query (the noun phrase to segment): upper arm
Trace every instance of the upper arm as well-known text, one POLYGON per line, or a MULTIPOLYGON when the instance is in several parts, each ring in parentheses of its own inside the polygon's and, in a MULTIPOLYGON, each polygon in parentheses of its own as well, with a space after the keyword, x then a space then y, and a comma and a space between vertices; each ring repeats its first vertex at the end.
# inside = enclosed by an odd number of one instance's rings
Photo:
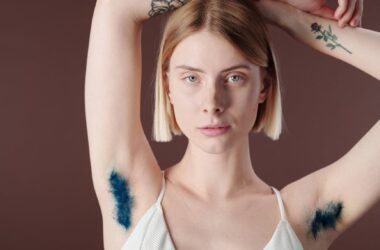
POLYGON ((337 238, 340 234, 367 212, 375 203, 379 201, 380 195, 380 120, 362 137, 352 149, 341 158, 332 164, 324 168, 321 173, 321 184, 319 198, 320 204, 326 204, 330 202, 338 201, 342 202, 343 207, 341 213, 341 218, 337 222, 337 231, 330 231, 334 235, 333 239, 337 238))
POLYGON ((112 14, 107 5, 97 2, 93 15, 87 59, 85 85, 85 108, 86 122, 89 145, 89 150, 92 170, 94 175, 103 175, 111 160, 115 159, 122 150, 125 159, 132 160, 134 152, 141 143, 141 138, 144 134, 140 119, 141 63, 141 28, 130 21, 126 21, 122 24, 118 18, 112 18, 112 14))
POLYGON ((115 169, 128 183, 131 197, 133 196, 135 205, 132 210, 132 225, 153 202, 156 198, 160 188, 161 181, 160 169, 142 127, 140 117, 141 67, 141 37, 142 27, 133 22, 112 17, 112 12, 105 6, 103 1, 98 1, 94 13, 92 23, 88 53, 85 84, 85 111, 93 185, 101 208, 103 223, 104 243, 107 249, 119 249, 129 233, 116 219, 116 201, 112 194, 109 179, 111 170, 115 169))

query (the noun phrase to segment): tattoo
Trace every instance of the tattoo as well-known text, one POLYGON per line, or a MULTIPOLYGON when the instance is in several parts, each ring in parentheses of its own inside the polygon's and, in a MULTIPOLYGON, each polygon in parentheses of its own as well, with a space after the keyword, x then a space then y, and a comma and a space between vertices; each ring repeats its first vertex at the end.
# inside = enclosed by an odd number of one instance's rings
POLYGON ((148 13, 150 17, 151 17, 165 13, 169 11, 172 11, 180 7, 181 7, 190 1, 191 0, 152 0, 151 6, 152 8, 148 13))
POLYGON ((338 37, 334 34, 332 33, 332 29, 330 25, 329 24, 328 30, 322 30, 322 26, 317 23, 313 23, 311 26, 311 28, 312 32, 317 34, 317 35, 316 39, 320 40, 323 39, 327 44, 325 45, 331 49, 329 50, 332 50, 338 47, 342 48, 344 50, 350 54, 352 54, 352 52, 347 49, 337 42, 338 37))
POLYGON ((340 221, 342 217, 342 212, 343 206, 342 202, 338 201, 340 202, 331 202, 326 205, 325 208, 321 209, 318 208, 312 217, 311 221, 308 223, 310 229, 309 234, 311 233, 315 240, 317 237, 318 233, 329 228, 336 230, 336 223, 340 221))
POLYGON ((122 225, 125 229, 129 229, 131 225, 131 211, 134 204, 134 200, 130 193, 128 182, 118 173, 113 169, 109 178, 109 182, 111 187, 111 191, 115 199, 116 203, 116 209, 117 219, 118 223, 122 225))

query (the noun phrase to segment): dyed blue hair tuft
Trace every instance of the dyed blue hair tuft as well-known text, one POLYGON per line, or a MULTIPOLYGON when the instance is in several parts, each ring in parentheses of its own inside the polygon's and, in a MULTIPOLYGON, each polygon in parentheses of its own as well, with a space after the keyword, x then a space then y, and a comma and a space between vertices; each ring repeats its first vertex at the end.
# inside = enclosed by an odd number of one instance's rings
POLYGON ((336 228, 336 222, 340 220, 342 216, 343 203, 341 202, 329 202, 324 209, 317 209, 312 220, 310 227, 311 232, 315 240, 317 237, 317 235, 321 230, 331 228, 335 230, 336 228))
POLYGON ((120 174, 113 169, 111 173, 109 178, 109 182, 111 187, 111 191, 116 202, 116 208, 117 220, 124 228, 128 230, 131 225, 131 211, 134 204, 134 200, 130 192, 127 180, 123 178, 120 174))

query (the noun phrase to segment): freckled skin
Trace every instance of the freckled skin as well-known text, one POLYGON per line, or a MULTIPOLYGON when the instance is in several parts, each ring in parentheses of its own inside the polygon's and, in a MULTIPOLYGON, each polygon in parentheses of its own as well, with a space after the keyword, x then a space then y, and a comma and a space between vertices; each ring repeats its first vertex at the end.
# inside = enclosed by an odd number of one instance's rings
POLYGON ((133 196, 131 194, 127 180, 113 169, 109 178, 109 182, 113 196, 115 199, 116 204, 116 208, 117 222, 121 225, 127 230, 131 227, 131 213, 134 202, 133 196))
POLYGON ((336 228, 336 223, 339 222, 342 217, 342 215, 343 203, 339 201, 340 202, 330 202, 323 208, 322 209, 318 208, 313 215, 311 220, 309 224, 309 233, 315 238, 313 239, 317 239, 318 233, 324 230, 331 228, 335 230, 336 228))

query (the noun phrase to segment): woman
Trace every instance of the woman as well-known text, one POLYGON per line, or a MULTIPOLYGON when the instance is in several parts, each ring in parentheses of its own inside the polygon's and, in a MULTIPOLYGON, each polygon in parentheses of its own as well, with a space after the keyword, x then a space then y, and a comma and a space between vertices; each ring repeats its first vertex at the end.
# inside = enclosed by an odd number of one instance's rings
POLYGON ((262 181, 255 173, 250 160, 248 137, 250 131, 262 131, 275 141, 281 133, 281 97, 275 60, 261 15, 269 22, 282 28, 295 38, 322 52, 353 65, 380 80, 380 72, 376 62, 380 55, 380 33, 360 28, 362 1, 342 1, 335 12, 325 6, 322 1, 305 1, 289 0, 284 3, 269 0, 255 1, 244 0, 228 1, 217 0, 167 1, 98 0, 93 18, 86 75, 85 101, 92 173, 94 186, 102 212, 105 249, 327 249, 337 237, 375 204, 380 196, 380 164, 376 160, 379 154, 380 121, 341 159, 278 190, 262 181), (165 171, 161 170, 152 152, 140 122, 141 40, 142 25, 145 19, 174 9, 166 25, 157 66, 154 135, 155 141, 169 141, 172 134, 184 134, 190 140, 183 159, 165 171))

